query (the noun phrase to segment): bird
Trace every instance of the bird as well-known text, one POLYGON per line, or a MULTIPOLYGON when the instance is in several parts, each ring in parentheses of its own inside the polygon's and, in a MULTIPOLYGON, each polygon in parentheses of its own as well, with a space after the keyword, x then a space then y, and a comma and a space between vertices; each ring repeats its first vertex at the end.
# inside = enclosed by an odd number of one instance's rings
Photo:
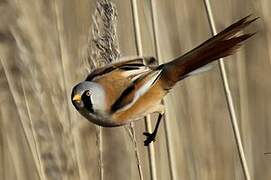
POLYGON ((148 146, 151 142, 155 141, 155 139, 160 122, 164 114, 164 109, 161 103, 163 99, 170 91, 174 87, 176 83, 190 76, 209 70, 213 63, 212 62, 224 57, 231 55, 242 45, 244 41, 251 37, 256 33, 242 33, 243 29, 259 18, 253 18, 249 15, 231 25, 216 35, 207 40, 195 48, 183 55, 177 57, 167 63, 155 65, 156 58, 152 57, 143 57, 123 58, 123 60, 111 63, 101 67, 94 69, 87 75, 86 79, 74 86, 71 93, 71 100, 73 105, 79 113, 91 122, 104 127, 111 127, 122 126, 134 121, 141 119, 148 114, 155 113, 159 114, 153 133, 146 132, 142 133, 147 137, 143 145, 148 146))

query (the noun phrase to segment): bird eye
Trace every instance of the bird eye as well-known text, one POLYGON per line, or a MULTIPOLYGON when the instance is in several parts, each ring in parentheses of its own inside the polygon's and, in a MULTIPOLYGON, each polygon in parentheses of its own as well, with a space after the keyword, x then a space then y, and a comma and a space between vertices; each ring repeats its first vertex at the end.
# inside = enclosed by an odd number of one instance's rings
POLYGON ((90 91, 87 91, 86 94, 88 96, 92 95, 91 94, 90 91))

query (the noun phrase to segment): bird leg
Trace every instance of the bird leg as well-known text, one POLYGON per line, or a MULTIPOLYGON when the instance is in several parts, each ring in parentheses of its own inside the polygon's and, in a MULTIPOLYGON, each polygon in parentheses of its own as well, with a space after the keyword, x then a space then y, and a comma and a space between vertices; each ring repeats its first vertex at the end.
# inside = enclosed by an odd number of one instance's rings
POLYGON ((154 131, 151 133, 145 132, 142 134, 146 136, 146 140, 144 142, 144 146, 148 146, 153 140, 154 143, 155 139, 159 126, 161 120, 163 115, 160 113, 159 114, 155 127, 154 131))

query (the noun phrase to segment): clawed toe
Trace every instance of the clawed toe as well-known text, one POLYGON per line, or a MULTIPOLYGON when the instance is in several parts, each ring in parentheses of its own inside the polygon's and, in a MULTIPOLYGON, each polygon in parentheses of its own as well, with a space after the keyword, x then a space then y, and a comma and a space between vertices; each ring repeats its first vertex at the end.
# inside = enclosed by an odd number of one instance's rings
POLYGON ((144 142, 144 146, 148 146, 150 143, 155 141, 155 139, 158 129, 160 123, 162 118, 162 114, 159 114, 158 119, 156 123, 155 128, 152 133, 146 132, 145 132, 142 134, 146 136, 146 140, 144 142))
POLYGON ((146 140, 144 142, 144 146, 148 146, 150 143, 155 141, 155 134, 153 133, 144 132, 143 134, 146 136, 146 140))
POLYGON ((151 135, 151 133, 145 132, 144 131, 143 135, 147 136, 147 137, 151 135))

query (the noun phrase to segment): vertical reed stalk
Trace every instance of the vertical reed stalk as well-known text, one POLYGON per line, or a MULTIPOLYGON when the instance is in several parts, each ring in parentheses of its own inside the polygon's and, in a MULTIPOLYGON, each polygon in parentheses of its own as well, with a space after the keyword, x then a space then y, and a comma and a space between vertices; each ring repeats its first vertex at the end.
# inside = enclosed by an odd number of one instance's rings
POLYGON ((28 117, 30 122, 30 127, 34 142, 34 146, 36 151, 37 156, 37 160, 39 164, 38 168, 39 174, 41 180, 45 180, 46 178, 44 171, 44 169, 45 169, 41 160, 41 157, 40 157, 42 153, 41 152, 38 144, 38 140, 35 132, 34 125, 31 115, 29 106, 27 98, 26 99, 25 85, 23 81, 23 79, 21 79, 21 86, 23 90, 23 94, 26 106, 27 112, 28 117))
POLYGON ((18 94, 13 83, 12 82, 11 73, 8 69, 3 59, 2 58, 4 57, 0 57, 1 64, 2 66, 7 79, 8 85, 14 101, 20 118, 20 122, 25 136, 26 137, 26 141, 29 147, 29 148, 34 160, 36 168, 37 168, 39 176, 41 180, 45 180, 46 179, 42 172, 43 170, 43 169, 40 163, 39 164, 38 151, 34 145, 29 141, 35 137, 30 137, 30 133, 29 135, 27 128, 27 125, 23 120, 24 115, 21 109, 20 107, 19 109, 19 103, 17 98, 15 97, 18 97, 18 94))
POLYGON ((103 144, 102 131, 102 127, 98 126, 96 126, 96 144, 98 148, 98 160, 99 168, 100 180, 103 180, 104 178, 104 172, 103 157, 102 150, 103 152, 103 144))
MULTIPOLYGON (((133 21, 134 26, 136 43, 137 51, 137 55, 139 56, 143 56, 143 51, 141 35, 140 28, 138 9, 137 0, 131 0, 132 9, 133 21)), ((157 171, 155 159, 155 151, 153 143, 150 143, 148 147, 149 161, 150 165, 151 179, 153 180, 157 180, 157 171)), ((145 117, 145 124, 147 132, 151 132, 152 131, 151 124, 151 116, 149 115, 145 117)))
MULTIPOLYGON (((84 63, 88 66, 88 70, 99 67, 117 60, 120 55, 118 47, 117 36, 116 32, 117 18, 117 11, 114 4, 109 0, 98 0, 96 4, 96 8, 94 14, 92 15, 92 19, 93 27, 90 29, 88 39, 86 53, 84 59, 84 63)), ((103 151, 103 143, 102 128, 96 125, 96 144, 98 152, 98 160, 99 168, 100 180, 104 179, 103 151)))
POLYGON ((126 126, 126 129, 129 135, 129 136, 133 142, 134 144, 134 151, 136 158, 137 162, 137 166, 139 174, 140 180, 144 180, 143 175, 141 164, 141 162, 137 146, 137 143, 135 135, 134 126, 133 128, 134 123, 130 123, 130 126, 126 126))
POLYGON ((69 143, 71 149, 72 155, 71 153, 72 163, 76 163, 78 170, 80 180, 83 176, 82 170, 84 168, 80 166, 84 165, 83 164, 79 156, 78 143, 79 136, 78 133, 73 131, 72 128, 72 122, 71 111, 68 105, 69 104, 68 100, 70 99, 70 96, 68 92, 69 86, 68 88, 67 72, 65 72, 66 67, 65 69, 64 61, 69 59, 67 49, 63 46, 65 45, 64 32, 63 22, 60 10, 60 8, 57 3, 59 2, 55 0, 54 3, 56 22, 57 29, 59 41, 60 58, 62 67, 61 66, 62 79, 63 83, 64 83, 66 100, 67 102, 65 107, 67 111, 68 119, 68 128, 64 125, 62 126, 67 128, 64 129, 64 135, 65 133, 68 137, 69 143), (75 153, 75 158, 74 156, 75 153))
MULTIPOLYGON (((237 145, 239 155, 244 175, 246 179, 247 180, 251 180, 250 172, 249 171, 242 142, 241 135, 238 125, 235 107, 234 107, 232 95, 229 85, 228 75, 227 74, 224 62, 222 57, 220 60, 219 58, 219 66, 223 83, 225 93, 227 101, 227 105, 228 105, 231 122, 234 133, 235 140, 237 145)), ((207 14, 209 23, 211 29, 212 35, 216 35, 217 31, 215 25, 214 19, 211 7, 210 2, 209 0, 204 0, 204 4, 206 9, 207 14)))
MULTIPOLYGON (((175 160, 174 162, 174 157, 173 146, 172 141, 170 137, 173 137, 170 135, 171 129, 170 131, 170 126, 167 120, 166 121, 166 117, 168 117, 167 111, 165 111, 165 118, 164 122, 165 128, 164 127, 166 138, 166 143, 168 156, 169 160, 169 164, 170 176, 172 180, 177 180, 176 167, 175 160)), ((155 3, 156 3, 156 0, 151 0, 151 14, 153 33, 154 42, 155 54, 156 58, 157 56, 158 62, 161 58, 161 51, 158 35, 158 13, 156 7, 157 7, 155 3)))

